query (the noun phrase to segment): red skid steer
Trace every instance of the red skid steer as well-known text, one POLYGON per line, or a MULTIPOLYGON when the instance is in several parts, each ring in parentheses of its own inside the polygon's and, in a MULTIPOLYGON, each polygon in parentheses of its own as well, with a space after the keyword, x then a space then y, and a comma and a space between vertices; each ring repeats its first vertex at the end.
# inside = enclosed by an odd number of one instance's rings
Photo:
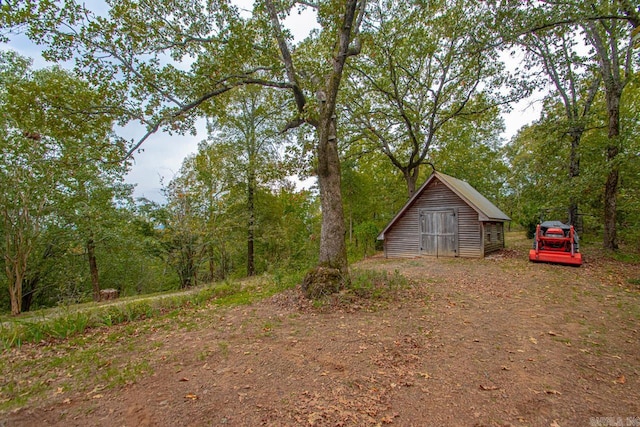
POLYGON ((544 262, 578 266, 582 265, 582 256, 579 250, 579 238, 573 226, 567 225, 559 221, 545 221, 537 226, 533 244, 533 248, 529 253, 529 260, 535 262, 544 262))

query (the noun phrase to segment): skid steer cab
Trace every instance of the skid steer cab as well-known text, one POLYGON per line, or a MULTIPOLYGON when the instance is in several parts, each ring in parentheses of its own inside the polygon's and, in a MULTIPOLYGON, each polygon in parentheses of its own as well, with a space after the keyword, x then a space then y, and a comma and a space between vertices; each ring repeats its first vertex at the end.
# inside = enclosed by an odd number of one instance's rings
POLYGON ((533 262, 543 262, 577 266, 582 265, 582 256, 579 250, 579 239, 574 227, 563 223, 559 221, 545 221, 537 226, 534 238, 533 247, 529 253, 529 260, 533 262))

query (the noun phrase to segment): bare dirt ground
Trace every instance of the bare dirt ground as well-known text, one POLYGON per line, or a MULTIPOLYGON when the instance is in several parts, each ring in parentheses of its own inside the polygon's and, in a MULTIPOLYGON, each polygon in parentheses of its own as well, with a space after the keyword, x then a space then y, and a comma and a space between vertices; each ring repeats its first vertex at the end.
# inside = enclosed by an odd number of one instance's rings
MULTIPOLYGON (((121 387, 103 389, 99 384, 78 384, 78 391, 59 389, 29 406, 0 415, 0 426, 262 426, 356 426, 379 425, 418 426, 557 426, 640 425, 640 287, 640 265, 624 264, 587 252, 585 265, 579 268, 529 263, 526 254, 528 242, 521 238, 509 243, 510 248, 484 260, 419 258, 407 260, 366 259, 356 268, 398 271, 414 283, 388 300, 336 303, 317 308, 302 299, 295 289, 253 305, 228 309, 203 308, 197 328, 156 327, 124 338, 117 362, 140 357, 148 362, 149 373, 121 387)), ((19 352, 32 351, 25 345, 19 352)))

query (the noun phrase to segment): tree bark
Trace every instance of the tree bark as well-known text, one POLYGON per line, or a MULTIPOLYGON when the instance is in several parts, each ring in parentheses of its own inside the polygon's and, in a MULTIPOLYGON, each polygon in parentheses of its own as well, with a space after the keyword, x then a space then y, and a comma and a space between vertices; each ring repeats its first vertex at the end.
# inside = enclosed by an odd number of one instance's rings
POLYGON ((96 256, 95 251, 95 240, 91 236, 86 243, 87 255, 88 260, 89 264, 90 274, 93 292, 94 301, 100 301, 100 290, 99 273, 98 269, 96 256))
POLYGON ((616 90, 608 90, 606 96, 609 120, 608 121, 608 135, 609 141, 606 156, 608 167, 608 173, 605 185, 604 198, 604 229, 603 244, 604 248, 612 250, 618 249, 616 226, 616 219, 617 197, 619 178, 619 167, 616 161, 619 151, 618 143, 620 131, 619 114, 619 107, 621 94, 616 90))
POLYGON ((23 275, 21 271, 20 267, 16 266, 15 271, 11 271, 10 267, 7 267, 9 282, 9 289, 11 309, 11 314, 15 316, 21 313, 22 299, 22 287, 23 275))
POLYGON ((26 270, 26 260, 19 260, 13 265, 6 267, 7 271, 7 276, 9 280, 9 287, 11 310, 11 315, 19 315, 22 311, 22 290, 24 278, 26 270))
POLYGON ((346 0, 342 24, 338 36, 337 51, 333 59, 333 70, 326 78, 325 88, 318 91, 318 96, 320 116, 318 130, 319 139, 317 148, 318 168, 318 180, 320 191, 322 214, 322 221, 319 262, 319 266, 338 269, 348 281, 348 265, 346 249, 346 232, 341 193, 341 176, 337 140, 337 120, 335 115, 338 95, 345 63, 348 56, 359 54, 359 47, 358 43, 352 48, 351 43, 358 34, 359 16, 356 20, 356 12, 358 8, 358 0, 346 0))
MULTIPOLYGON (((575 183, 575 179, 579 176, 580 166, 580 160, 578 152, 579 146, 581 139, 582 131, 577 131, 570 136, 572 137, 571 141, 569 165, 569 176, 570 182, 575 183)), ((578 202, 572 190, 572 193, 568 209, 568 214, 569 224, 573 226, 577 229, 578 221, 578 202)))
POLYGON ((340 162, 338 153, 336 131, 336 119, 333 115, 328 117, 322 117, 318 133, 319 141, 317 149, 318 167, 318 181, 320 192, 322 214, 321 237, 320 243, 319 266, 335 268, 344 273, 347 273, 346 233, 341 193, 341 185, 340 162))
POLYGON ((255 175, 252 164, 253 161, 250 156, 247 187, 247 206, 248 212, 247 235, 247 276, 255 276, 255 263, 254 259, 255 255, 254 242, 255 212, 255 200, 254 202, 256 183, 255 175))
POLYGON ((608 144, 606 148, 606 157, 608 172, 604 192, 604 222, 603 245, 605 249, 614 250, 618 249, 616 226, 616 216, 619 175, 618 159, 620 139, 620 102, 624 88, 632 75, 632 45, 625 41, 621 41, 616 20, 606 21, 600 21, 598 26, 594 23, 590 23, 584 27, 587 36, 595 50, 599 64, 599 69, 604 86, 608 117, 608 144), (626 45, 623 49, 619 47, 626 45))
POLYGON ((419 164, 412 168, 408 166, 402 169, 403 175, 407 184, 408 198, 411 198, 415 193, 417 189, 417 181, 419 174, 419 164))
POLYGON ((210 243, 207 247, 208 260, 209 274, 209 281, 213 282, 214 281, 216 277, 215 264, 215 254, 213 244, 210 243))
MULTIPOLYGON (((348 280, 348 264, 346 250, 346 228, 342 203, 341 188, 340 162, 337 142, 336 105, 345 62, 348 57, 360 53, 360 44, 357 39, 366 1, 362 0, 344 0, 344 12, 340 16, 341 21, 337 36, 335 52, 332 61, 332 69, 316 89, 318 104, 318 118, 314 119, 308 115, 307 103, 304 93, 301 89, 291 53, 284 37, 273 0, 264 0, 271 19, 274 32, 297 107, 298 115, 287 128, 295 127, 305 122, 316 127, 318 138, 316 149, 318 186, 319 184, 322 215, 319 264, 315 272, 310 272, 305 279, 305 283, 312 284, 315 290, 317 284, 328 293, 336 291, 348 280), (323 269, 323 274, 315 274, 323 269), (326 282, 316 284, 318 280, 326 282)), ((325 293, 320 289, 319 294, 325 293)))
MULTIPOLYGON (((11 310, 11 314, 15 316, 21 313, 22 309, 22 300, 23 296, 22 291, 27 269, 27 263, 31 247, 29 240, 25 232, 17 227, 13 231, 11 228, 11 222, 8 218, 9 214, 5 212, 5 240, 4 255, 5 271, 8 282, 11 310)), ((29 216, 26 209, 21 209, 19 215, 19 220, 29 221, 29 216)))

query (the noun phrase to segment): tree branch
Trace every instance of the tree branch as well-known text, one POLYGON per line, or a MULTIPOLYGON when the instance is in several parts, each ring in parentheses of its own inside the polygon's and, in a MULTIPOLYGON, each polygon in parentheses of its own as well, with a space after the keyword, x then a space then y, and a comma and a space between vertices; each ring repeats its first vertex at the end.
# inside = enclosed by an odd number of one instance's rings
POLYGON ((303 114, 306 104, 306 99, 300 87, 294 65, 291 53, 283 33, 281 24, 279 20, 277 11, 272 0, 265 0, 265 4, 270 17, 272 26, 285 67, 286 73, 290 83, 291 83, 297 108, 299 113, 303 114))
POLYGON ((190 103, 185 105, 167 117, 161 118, 152 123, 151 126, 143 137, 131 148, 127 152, 123 160, 130 158, 135 151, 139 149, 142 144, 164 124, 172 121, 187 112, 197 107, 206 101, 214 97, 222 94, 236 87, 247 83, 243 81, 239 81, 234 84, 222 87, 215 90, 204 95, 190 103))

